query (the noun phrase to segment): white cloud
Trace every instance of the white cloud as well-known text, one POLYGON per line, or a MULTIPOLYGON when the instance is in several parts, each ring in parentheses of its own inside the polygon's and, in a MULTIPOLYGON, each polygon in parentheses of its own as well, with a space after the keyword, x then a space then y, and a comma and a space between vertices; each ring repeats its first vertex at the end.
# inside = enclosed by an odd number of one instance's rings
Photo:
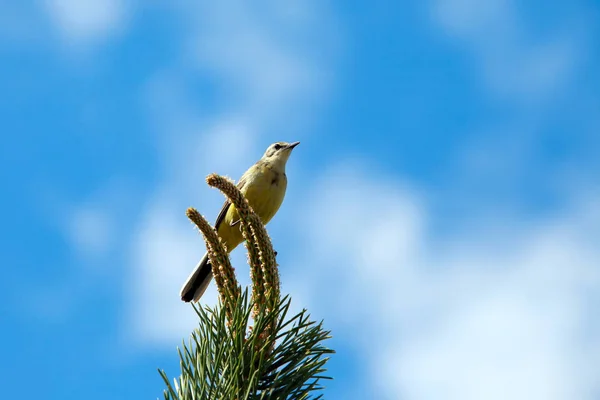
POLYGON ((588 319, 599 302, 600 274, 596 266, 600 254, 590 238, 600 234, 600 222, 597 217, 600 199, 576 204, 570 212, 535 222, 502 221, 512 231, 508 236, 487 234, 485 225, 466 233, 454 233, 448 237, 436 237, 427 231, 428 217, 418 197, 410 189, 399 190, 392 180, 366 175, 361 168, 349 167, 343 175, 338 168, 322 177, 310 193, 328 193, 325 197, 312 195, 300 200, 308 208, 311 218, 297 220, 296 225, 308 242, 300 247, 314 249, 308 258, 300 256, 289 270, 302 271, 286 278, 293 283, 292 296, 296 293, 312 304, 306 305, 317 318, 323 317, 335 336, 355 349, 358 358, 368 360, 360 373, 371 378, 378 398, 433 399, 580 399, 593 398, 595 363, 600 350, 600 338, 590 330, 588 319))
POLYGON ((126 17, 126 8, 123 0, 45 0, 46 8, 53 23, 61 33, 68 41, 77 43, 92 40, 103 39, 121 29, 126 17))
POLYGON ((89 266, 96 266, 107 272, 112 270, 104 261, 104 257, 119 247, 127 229, 122 224, 122 220, 127 220, 132 208, 136 206, 138 194, 131 181, 114 177, 98 188, 92 194, 79 204, 74 204, 69 201, 58 201, 54 198, 46 201, 52 204, 53 217, 62 229, 76 256, 81 257, 80 261, 89 266))
POLYGON ((436 0, 432 2, 431 12, 435 23, 449 36, 455 38, 473 54, 481 72, 481 77, 485 85, 493 94, 517 103, 537 103, 551 101, 564 89, 571 80, 581 60, 581 50, 579 46, 582 36, 582 27, 570 20, 563 21, 563 25, 546 35, 533 35, 530 21, 526 21, 521 10, 524 5, 506 0, 478 1, 470 0, 436 0))
POLYGON ((461 142, 448 164, 447 178, 435 190, 446 190, 445 194, 432 199, 443 205, 460 203, 464 207, 468 204, 476 209, 468 217, 479 219, 484 212, 485 217, 528 205, 535 192, 558 198, 562 196, 556 188, 568 162, 580 166, 575 174, 582 180, 581 165, 590 163, 589 158, 575 149, 590 142, 590 129, 572 128, 570 121, 589 121, 593 107, 579 74, 591 67, 589 57, 593 28, 584 14, 586 8, 570 3, 564 7, 564 17, 552 20, 557 14, 539 16, 535 11, 535 5, 507 0, 474 1, 470 0, 433 0, 428 4, 433 26, 444 34, 461 54, 460 60, 465 66, 465 70, 477 85, 463 100, 468 102, 473 100, 484 105, 478 117, 469 122, 468 133, 460 132, 461 142), (572 144, 558 153, 547 144, 556 143, 558 138, 572 144))
MULTIPOLYGON (((184 278, 198 261, 204 251, 203 242, 198 234, 194 234, 192 226, 188 223, 183 212, 176 214, 169 199, 162 199, 148 206, 147 213, 134 239, 133 258, 132 263, 134 267, 128 279, 127 287, 134 309, 127 317, 130 321, 131 334, 135 336, 137 344, 141 340, 145 345, 160 343, 176 338, 183 338, 196 326, 197 320, 193 312, 180 301, 178 294, 184 278)), ((212 286, 205 297, 211 301, 217 298, 212 286)))
POLYGON ((187 12, 193 31, 187 42, 187 52, 184 59, 193 73, 199 73, 212 78, 218 85, 217 101, 225 98, 225 108, 233 107, 238 115, 243 114, 246 123, 266 132, 285 129, 291 133, 302 132, 306 105, 314 107, 329 90, 333 81, 328 75, 336 56, 336 22, 322 3, 309 1, 285 11, 277 1, 266 1, 257 6, 235 0, 226 0, 218 3, 199 3, 195 9, 187 12))

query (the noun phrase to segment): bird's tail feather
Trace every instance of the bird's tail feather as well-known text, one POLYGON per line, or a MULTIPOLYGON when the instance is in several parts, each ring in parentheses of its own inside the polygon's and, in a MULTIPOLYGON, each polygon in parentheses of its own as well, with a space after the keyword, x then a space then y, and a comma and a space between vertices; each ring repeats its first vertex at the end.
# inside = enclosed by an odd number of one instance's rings
POLYGON ((180 294, 182 300, 186 302, 192 301, 197 302, 205 292, 212 278, 212 267, 208 258, 208 254, 205 255, 188 278, 182 288, 180 294))

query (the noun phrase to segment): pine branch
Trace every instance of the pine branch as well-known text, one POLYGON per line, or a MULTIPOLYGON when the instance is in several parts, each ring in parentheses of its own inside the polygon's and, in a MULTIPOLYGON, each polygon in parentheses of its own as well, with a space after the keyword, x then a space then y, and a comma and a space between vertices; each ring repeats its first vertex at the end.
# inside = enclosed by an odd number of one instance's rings
POLYGON ((199 319, 199 327, 193 331, 190 339, 179 351, 181 375, 171 383, 164 371, 158 370, 167 385, 164 395, 165 400, 239 399, 318 399, 323 396, 316 393, 324 388, 320 385, 321 379, 332 379, 324 375, 325 365, 333 351, 324 346, 323 342, 330 337, 330 332, 323 329, 322 323, 312 322, 306 310, 288 318, 291 300, 288 296, 281 299, 279 274, 272 244, 264 226, 237 187, 227 179, 213 174, 206 179, 209 185, 219 188, 238 210, 240 217, 240 228, 246 241, 253 284, 251 295, 240 289, 228 256, 216 232, 195 209, 188 209, 187 215, 198 227, 204 236, 220 297, 220 303, 214 308, 193 306, 199 319))

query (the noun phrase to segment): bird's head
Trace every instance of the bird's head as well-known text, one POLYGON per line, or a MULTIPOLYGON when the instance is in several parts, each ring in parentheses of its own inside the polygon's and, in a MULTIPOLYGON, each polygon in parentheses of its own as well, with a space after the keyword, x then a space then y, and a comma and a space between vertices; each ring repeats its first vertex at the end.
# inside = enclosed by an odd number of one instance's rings
POLYGON ((301 142, 286 143, 288 142, 276 142, 269 146, 263 155, 262 160, 270 163, 276 166, 284 168, 287 161, 294 147, 295 147, 301 142))

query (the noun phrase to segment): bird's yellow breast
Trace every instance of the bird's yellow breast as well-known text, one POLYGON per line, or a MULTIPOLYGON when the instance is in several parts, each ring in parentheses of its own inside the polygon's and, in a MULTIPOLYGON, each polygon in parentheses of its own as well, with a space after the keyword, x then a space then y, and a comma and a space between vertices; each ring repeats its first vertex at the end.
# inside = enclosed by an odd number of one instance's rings
MULTIPOLYGON (((274 216, 282 204, 285 194, 287 186, 287 179, 285 173, 274 171, 273 168, 263 164, 255 164, 245 175, 246 182, 241 190, 254 211, 261 219, 264 224, 267 224, 274 216)), ((228 251, 232 250, 243 241, 239 223, 234 223, 239 220, 239 214, 233 205, 231 205, 218 229, 218 233, 227 247, 228 251)))

